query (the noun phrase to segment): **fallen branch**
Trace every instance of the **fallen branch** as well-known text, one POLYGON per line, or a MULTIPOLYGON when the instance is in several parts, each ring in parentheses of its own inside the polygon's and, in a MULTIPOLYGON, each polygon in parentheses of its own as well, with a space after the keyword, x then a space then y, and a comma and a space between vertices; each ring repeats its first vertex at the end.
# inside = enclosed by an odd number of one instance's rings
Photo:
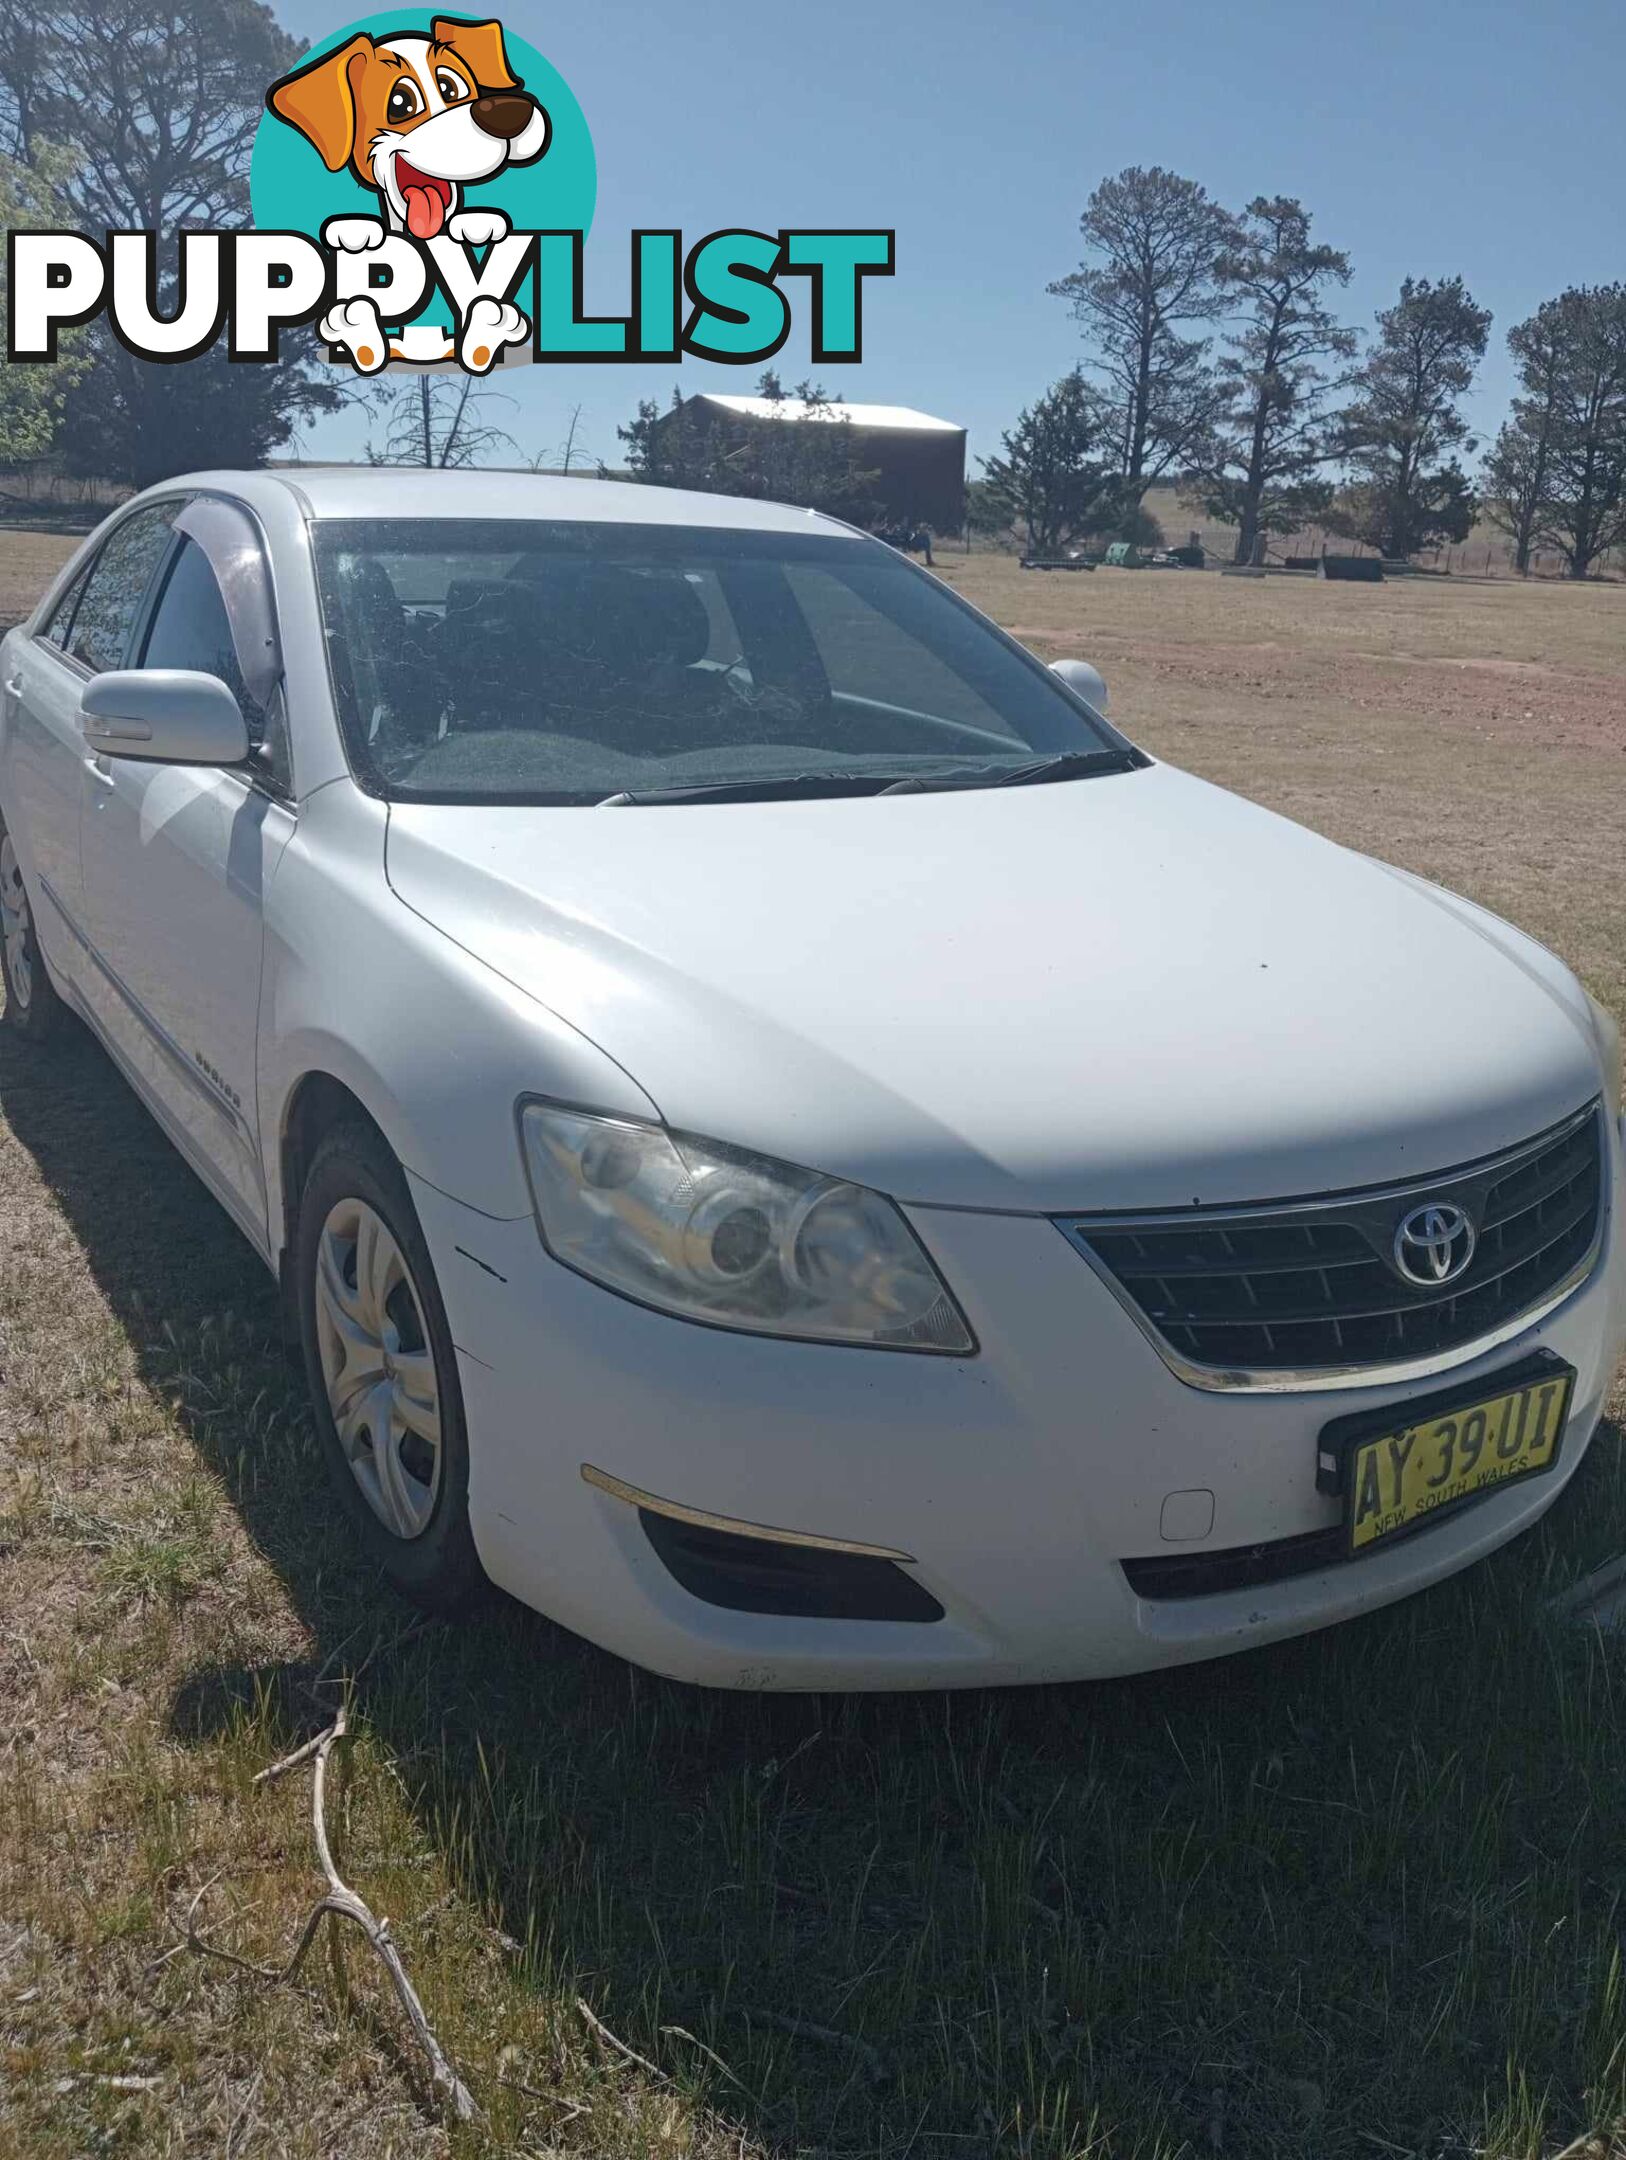
POLYGON ((643 2069, 662 2082, 671 2082, 668 2074, 623 2041, 600 2020, 585 2001, 577 1997, 576 2007, 591 2031, 598 2039, 627 2061, 643 2069))
POLYGON ((81 2086, 96 2086, 121 2094, 144 2094, 158 2091, 163 2085, 162 2077, 155 2075, 102 2075, 81 2074, 60 2076, 54 2083, 54 2091, 61 2096, 81 2086))
POLYGON ((319 1862, 329 1888, 309 1914, 290 1958, 280 1970, 257 1965, 200 1937, 196 1927, 196 1909, 209 1884, 197 1893, 187 1914, 185 1937, 191 1948, 221 1960, 272 1985, 291 1985, 297 1979, 324 1915, 331 1914, 359 1927, 389 1975, 402 2008, 427 2061, 433 2082, 441 2089, 454 2115, 466 2121, 480 2113, 471 2093, 456 2074, 438 2042, 390 1934, 388 1920, 379 1918, 359 1895, 344 1882, 335 1865, 327 1833, 325 1810, 327 1767, 333 1748, 347 1736, 347 1712, 342 1703, 328 1729, 261 1773, 255 1783, 273 1781, 309 1760, 314 1766, 312 1810, 313 1829, 319 1862))
POLYGON ((313 1758, 331 1735, 331 1727, 313 1736, 299 1747, 256 1774, 251 1782, 255 1786, 273 1782, 313 1758))
POLYGON ((586 2104, 558 2093, 544 2091, 510 2075, 499 2074, 497 2081, 500 2085, 534 2101, 567 2111, 563 2119, 568 2121, 591 2112, 586 2104))
MULTIPOLYGON (((176 1949, 189 1949, 198 1954, 216 1959, 252 1976, 274 1984, 285 1976, 275 1969, 256 1964, 204 1937, 197 1928, 196 1918, 199 1905, 218 1876, 200 1887, 189 1904, 185 1921, 182 1925, 183 1940, 176 1949)), ((163 1961, 159 1960, 149 1967, 149 1972, 156 1970, 163 1961)))

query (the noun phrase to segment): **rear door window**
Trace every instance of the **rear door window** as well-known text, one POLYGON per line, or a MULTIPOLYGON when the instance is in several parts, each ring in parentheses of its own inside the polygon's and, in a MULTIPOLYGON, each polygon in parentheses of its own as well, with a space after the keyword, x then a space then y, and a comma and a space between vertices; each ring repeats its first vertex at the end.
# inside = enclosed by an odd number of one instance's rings
POLYGON ((169 542, 171 524, 180 507, 179 501, 154 505, 135 514, 116 529, 100 551, 73 617, 66 650, 94 672, 103 672, 123 666, 139 608, 169 542))
POLYGON ((74 577, 38 633, 40 638, 62 651, 67 649, 74 615, 94 562, 94 556, 74 577))

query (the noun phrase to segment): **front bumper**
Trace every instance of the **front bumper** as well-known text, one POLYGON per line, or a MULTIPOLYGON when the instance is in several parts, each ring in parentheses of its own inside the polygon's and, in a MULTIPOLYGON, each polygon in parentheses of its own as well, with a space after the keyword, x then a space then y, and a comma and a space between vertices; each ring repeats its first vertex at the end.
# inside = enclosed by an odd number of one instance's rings
POLYGON ((700 1327, 636 1307, 563 1269, 546 1254, 530 1217, 498 1222, 412 1182, 457 1345, 470 1438, 472 1527, 494 1581, 563 1624, 641 1665, 691 1682, 759 1689, 876 1689, 1049 1681, 1114 1675, 1218 1655, 1327 1625, 1416 1591, 1487 1554, 1539 1518, 1575 1472, 1603 1408, 1626 1325, 1621 1130, 1611 1127, 1603 1248, 1591 1277, 1538 1326, 1428 1382, 1291 1394, 1205 1393, 1183 1384, 1053 1224, 1042 1218, 916 1208, 911 1218, 967 1312, 982 1351, 965 1359, 791 1343, 700 1327), (1122 1561, 1301 1537, 1337 1523, 1340 1503, 1316 1491, 1316 1435, 1331 1419, 1501 1372, 1541 1345, 1572 1363, 1578 1375, 1562 1460, 1554 1474, 1484 1499, 1387 1550, 1245 1590, 1173 1600, 1136 1597, 1122 1561), (902 1551, 945 1615, 935 1622, 811 1619, 723 1608, 682 1588, 653 1549, 634 1507, 581 1477, 585 1463, 636 1489, 724 1519, 902 1551))

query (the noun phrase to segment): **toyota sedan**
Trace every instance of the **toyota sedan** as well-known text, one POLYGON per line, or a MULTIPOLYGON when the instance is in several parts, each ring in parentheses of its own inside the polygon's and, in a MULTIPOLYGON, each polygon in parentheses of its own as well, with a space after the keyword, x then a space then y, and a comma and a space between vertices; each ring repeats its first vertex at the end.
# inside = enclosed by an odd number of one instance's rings
POLYGON ((609 483, 352 470, 201 474, 138 496, 96 532, 0 653, 0 859, 7 1027, 32 1044, 77 1013, 284 1286, 327 1459, 362 1546, 402 1591, 446 1609, 491 1581, 627 1658, 687 1680, 750 1688, 907 1688, 1123 1673, 1261 1644, 1385 1604, 1490 1553, 1552 1506, 1592 1438, 1626 1325, 1619 1035, 1554 957, 1482 909, 1149 758, 1105 719, 1101 680, 1081 661, 1046 667, 921 568, 828 518, 768 505, 609 483))

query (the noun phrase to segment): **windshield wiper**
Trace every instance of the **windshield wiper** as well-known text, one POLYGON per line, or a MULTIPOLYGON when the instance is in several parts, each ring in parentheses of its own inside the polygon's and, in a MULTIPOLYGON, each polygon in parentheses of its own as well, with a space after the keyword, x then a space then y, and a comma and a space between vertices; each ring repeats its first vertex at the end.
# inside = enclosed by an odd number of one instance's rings
POLYGON ((1137 769, 1137 759, 1128 751, 1116 749, 1070 751, 1058 753, 1013 768, 1001 774, 992 784, 998 786, 1034 784, 1137 769))
POLYGON ((707 801, 760 801, 871 795, 887 792, 893 781, 893 775, 839 772, 814 772, 709 783, 685 784, 616 792, 602 798, 597 807, 617 807, 707 801))
POLYGON ((1127 751, 1104 749, 1054 753, 1010 767, 966 769, 951 773, 912 776, 892 783, 880 792, 894 794, 1024 785, 1066 780, 1135 769, 1137 760, 1127 751))
POLYGON ((760 801, 888 795, 1034 784, 1134 769, 1137 761, 1131 752, 1115 749, 1058 752, 1013 766, 961 768, 945 772, 899 776, 885 773, 815 772, 622 791, 603 797, 598 808, 710 801, 760 801))

